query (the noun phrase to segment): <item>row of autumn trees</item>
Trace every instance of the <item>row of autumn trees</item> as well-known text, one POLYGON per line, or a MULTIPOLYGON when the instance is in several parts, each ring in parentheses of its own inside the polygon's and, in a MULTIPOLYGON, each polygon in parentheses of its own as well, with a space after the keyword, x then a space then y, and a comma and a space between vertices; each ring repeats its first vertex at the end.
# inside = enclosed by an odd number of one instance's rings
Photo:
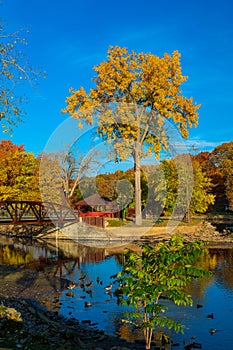
MULTIPOLYGON (((135 203, 134 186, 134 168, 123 171, 118 170, 113 173, 100 174, 93 178, 85 176, 89 160, 85 163, 70 153, 64 156, 60 154, 54 155, 44 155, 41 163, 42 155, 36 157, 30 152, 26 152, 23 146, 14 145, 11 141, 1 140, 0 145, 0 200, 28 200, 41 201, 41 189, 43 193, 43 200, 52 200, 60 202, 61 192, 71 206, 83 197, 85 198, 97 192, 103 197, 117 201, 122 208, 126 206, 134 208, 135 203), (43 172, 43 167, 47 169, 43 172)), ((218 146, 211 152, 203 152, 191 156, 193 171, 193 180, 191 200, 189 204, 189 209, 192 214, 210 211, 221 211, 227 208, 233 210, 233 141, 218 146)), ((147 213, 159 215, 164 214, 172 214, 177 198, 178 182, 177 159, 162 159, 157 165, 149 166, 143 166, 141 170, 142 204, 142 208, 146 208, 147 213)))
MULTIPOLYGON (((233 211, 233 141, 218 146, 211 152, 201 152, 195 155, 190 155, 192 166, 192 182, 190 199, 188 203, 183 203, 184 208, 187 204, 190 214, 194 214, 212 212, 233 211)), ((144 214, 160 215, 161 214, 168 215, 172 213, 176 204, 179 184, 182 180, 178 175, 183 172, 177 168, 181 167, 186 157, 182 154, 173 159, 162 159, 157 165, 149 166, 142 166, 141 176, 142 198, 142 209, 145 208, 144 214)), ((129 193, 134 186, 134 169, 130 169, 124 172, 119 170, 112 174, 106 174, 98 175, 96 179, 96 186, 100 195, 109 199, 114 200, 118 199, 121 204, 122 200, 122 193, 129 193), (132 185, 132 187, 126 183, 120 192, 117 184, 123 180, 128 180, 132 185)), ((91 179, 86 179, 86 185, 82 185, 83 191, 87 196, 92 194, 94 189, 92 186, 93 182, 91 179)), ((133 194, 132 200, 128 206, 134 208, 135 203, 133 194)), ((182 184, 187 187, 187 180, 182 184)), ((186 175, 184 167, 184 177, 186 175)))

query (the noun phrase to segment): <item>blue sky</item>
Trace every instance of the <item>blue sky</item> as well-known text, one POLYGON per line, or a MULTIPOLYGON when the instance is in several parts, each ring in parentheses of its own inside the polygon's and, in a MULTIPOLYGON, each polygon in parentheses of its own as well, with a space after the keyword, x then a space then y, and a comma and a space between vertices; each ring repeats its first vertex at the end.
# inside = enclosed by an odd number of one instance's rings
MULTIPOLYGON (((0 7, 2 19, 7 22, 9 31, 25 28, 29 29, 27 53, 33 66, 40 67, 47 72, 47 79, 40 79, 37 91, 32 90, 29 84, 24 88, 30 100, 26 106, 27 115, 24 123, 19 124, 14 130, 12 142, 25 145, 25 149, 37 155, 42 151, 56 129, 67 117, 60 112, 65 106, 65 101, 70 87, 77 88, 81 86, 88 90, 91 85, 91 79, 94 75, 93 66, 104 60, 109 46, 117 45, 126 47, 137 52, 149 52, 161 56, 166 52, 171 53, 175 50, 180 51, 183 74, 190 77, 183 87, 184 96, 193 96, 195 102, 202 105, 199 111, 199 126, 190 131, 189 145, 194 145, 199 151, 212 149, 223 142, 232 141, 233 91, 233 28, 232 20, 233 4, 231 0, 214 1, 208 0, 175 0, 159 1, 155 0, 135 1, 120 0, 116 2, 88 0, 84 1, 74 0, 2 0, 0 7)), ((1 138, 6 138, 5 133, 1 138)))

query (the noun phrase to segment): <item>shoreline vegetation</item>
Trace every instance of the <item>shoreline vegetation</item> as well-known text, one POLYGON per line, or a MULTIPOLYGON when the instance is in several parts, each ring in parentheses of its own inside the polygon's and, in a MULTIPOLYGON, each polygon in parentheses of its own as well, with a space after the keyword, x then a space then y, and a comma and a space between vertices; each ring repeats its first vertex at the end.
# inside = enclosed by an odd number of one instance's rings
MULTIPOLYGON (((26 349, 49 350, 77 350, 81 349, 88 350, 93 350, 144 349, 144 344, 140 343, 129 343, 119 337, 108 335, 87 322, 81 323, 73 319, 67 319, 59 315, 58 312, 51 311, 51 296, 56 291, 59 296, 59 291, 62 285, 63 291, 68 285, 68 281, 47 274, 43 271, 35 271, 18 267, 0 265, 0 273, 2 282, 0 286, 0 348, 4 350, 26 349)), ((220 233, 213 224, 206 220, 190 225, 185 224, 177 226, 174 232, 170 233, 165 231, 166 227, 162 225, 151 228, 140 240, 154 242, 162 240, 168 240, 171 236, 175 232, 183 236, 183 239, 189 241, 200 239, 204 241, 206 247, 233 247, 232 215, 226 220, 219 219, 220 223, 225 223, 229 228, 222 230, 220 233)), ((13 235, 13 231, 7 232, 6 228, 0 227, 0 235, 22 236, 22 231, 19 235, 20 230, 13 235)), ((56 239, 56 235, 48 230, 48 240, 56 239)), ((124 232, 128 227, 116 227, 112 229, 124 232)), ((59 237, 60 240, 69 238, 59 237)), ((111 229, 107 228, 106 233, 111 229)), ((215 224, 215 218, 212 222, 215 224)), ((56 302, 59 303, 59 297, 56 302)))

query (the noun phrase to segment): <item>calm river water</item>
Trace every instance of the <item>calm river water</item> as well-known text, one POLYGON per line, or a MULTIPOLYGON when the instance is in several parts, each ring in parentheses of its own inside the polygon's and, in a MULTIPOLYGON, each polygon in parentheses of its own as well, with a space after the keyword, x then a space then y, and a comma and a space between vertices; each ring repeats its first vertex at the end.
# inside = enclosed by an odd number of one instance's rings
MULTIPOLYGON (((125 310, 118 304, 113 292, 116 287, 114 283, 110 292, 106 292, 105 287, 111 284, 111 277, 121 269, 121 263, 123 255, 123 248, 101 249, 85 247, 77 243, 57 242, 30 241, 0 237, 0 264, 13 265, 29 265, 33 268, 42 268, 56 276, 68 279, 71 284, 75 282, 75 286, 72 290, 66 289, 59 294, 59 301, 54 302, 52 295, 50 308, 69 318, 76 318, 81 321, 89 321, 97 327, 109 334, 117 334, 126 339, 132 341, 136 338, 140 338, 140 335, 135 333, 120 322, 125 310)), ((213 277, 203 279, 191 285, 190 289, 194 302, 193 307, 177 307, 170 305, 168 313, 186 326, 184 335, 168 333, 174 341, 180 344, 176 349, 183 349, 184 345, 194 341, 202 345, 202 349, 221 350, 232 350, 233 338, 233 249, 225 248, 207 249, 200 263, 205 269, 211 269, 214 273, 213 277), (215 329, 214 334, 209 330, 215 329)), ((137 249, 132 244, 131 249, 137 249)))

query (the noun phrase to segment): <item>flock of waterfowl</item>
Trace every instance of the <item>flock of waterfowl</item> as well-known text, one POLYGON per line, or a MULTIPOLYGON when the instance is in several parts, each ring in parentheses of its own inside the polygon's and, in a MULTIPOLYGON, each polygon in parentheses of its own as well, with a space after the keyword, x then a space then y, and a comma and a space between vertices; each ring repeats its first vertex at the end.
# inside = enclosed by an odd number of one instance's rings
MULTIPOLYGON (((212 328, 209 330, 210 335, 211 334, 212 335, 218 331, 219 331, 219 330, 212 328)), ((214 319, 214 314, 212 313, 208 314, 205 316, 210 319, 214 319)), ((200 304, 197 304, 196 306, 197 308, 201 308, 204 306, 200 304)))
MULTIPOLYGON (((90 295, 90 297, 92 297, 92 293, 93 281, 87 281, 86 275, 84 275, 79 278, 79 282, 78 283, 74 282, 70 283, 67 287, 69 291, 69 292, 65 294, 68 296, 74 296, 73 289, 79 287, 86 293, 90 295)), ((197 349, 201 349, 202 345, 201 344, 194 341, 195 337, 189 338, 188 345, 186 340, 183 342, 185 350, 197 349)), ((110 284, 104 287, 103 288, 104 293, 105 291, 105 294, 112 295, 112 289, 113 285, 111 282, 110 284)), ((92 306, 92 302, 90 301, 84 301, 84 308, 88 308, 92 306)), ((210 335, 212 335, 219 331, 221 331, 214 328, 210 328, 209 331, 210 335)), ((102 287, 103 283, 98 276, 96 279, 96 283, 102 287)), ((210 313, 206 315, 206 318, 213 319, 214 319, 214 313, 210 313)), ((199 309, 203 307, 204 306, 200 304, 196 304, 196 308, 199 309)), ((81 298, 85 299, 85 295, 82 295, 81 298)), ((174 343, 173 346, 175 345, 174 343)))
MULTIPOLYGON (((195 337, 191 337, 186 345, 187 341, 184 341, 184 349, 187 350, 191 350, 196 348, 197 349, 202 349, 202 344, 194 341, 195 337)), ((209 330, 209 334, 211 335, 216 334, 214 333, 221 331, 219 330, 214 328, 210 328, 209 330)), ((206 315, 206 318, 210 319, 214 319, 214 313, 210 313, 206 315)), ((198 309, 203 308, 203 305, 199 304, 196 304, 196 308, 198 309)))
MULTIPOLYGON (((65 294, 68 296, 69 296, 73 297, 74 295, 73 289, 79 287, 81 288, 83 292, 84 292, 92 297, 92 293, 93 281, 87 281, 86 276, 87 275, 84 275, 79 278, 79 282, 73 282, 68 285, 67 289, 70 290, 65 294)), ((105 294, 107 294, 111 296, 112 294, 111 290, 113 286, 111 282, 110 284, 102 288, 105 292, 105 294)), ((87 309, 87 307, 91 307, 92 305, 91 301, 84 301, 84 305, 87 309)), ((99 276, 97 276, 96 281, 101 287, 103 284, 103 282, 101 281, 99 276)), ((85 299, 85 295, 82 295, 81 298, 85 299)))

